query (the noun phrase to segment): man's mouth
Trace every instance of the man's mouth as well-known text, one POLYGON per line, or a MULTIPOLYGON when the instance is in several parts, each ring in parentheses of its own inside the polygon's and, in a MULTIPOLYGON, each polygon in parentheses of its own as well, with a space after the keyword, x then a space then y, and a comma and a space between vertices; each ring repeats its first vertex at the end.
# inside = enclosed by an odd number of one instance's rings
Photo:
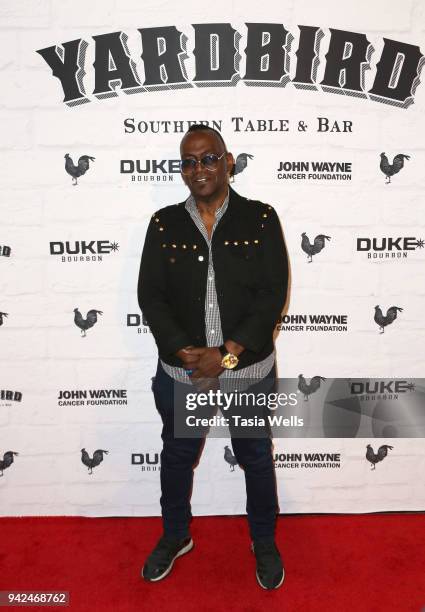
POLYGON ((206 182, 207 180, 207 178, 197 178, 199 179, 194 179, 193 183, 194 182, 206 182))

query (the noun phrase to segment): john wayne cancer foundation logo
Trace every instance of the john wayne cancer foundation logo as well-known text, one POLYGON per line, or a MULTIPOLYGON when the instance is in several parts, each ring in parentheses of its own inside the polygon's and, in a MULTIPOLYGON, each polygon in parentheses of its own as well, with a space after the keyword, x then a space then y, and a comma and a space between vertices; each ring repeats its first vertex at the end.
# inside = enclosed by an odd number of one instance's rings
POLYGON ((352 181, 352 163, 339 161, 280 161, 277 171, 277 178, 280 182, 282 180, 303 181, 352 181))
POLYGON ((274 456, 274 464, 276 469, 337 469, 341 468, 341 453, 320 452, 316 452, 305 452, 275 453, 274 456))
POLYGON ((289 313, 280 317, 276 330, 282 331, 299 332, 348 332, 348 314, 301 314, 289 313))
POLYGON ((126 405, 128 404, 127 393, 127 389, 75 389, 71 390, 66 389, 58 391, 57 402, 58 406, 97 406, 126 405))
MULTIPOLYGON (((275 452, 273 456, 274 465, 275 469, 337 469, 341 468, 341 453, 317 452, 299 452, 283 453, 275 452)), ((229 466, 231 472, 235 471, 235 467, 238 466, 238 462, 231 449, 227 445, 224 448, 224 460, 229 466)))
MULTIPOLYGON (((337 469, 341 468, 341 453, 301 452, 282 453, 276 452, 273 456, 274 465, 275 469, 337 469)), ((233 472, 238 464, 237 460, 229 446, 224 446, 224 460, 229 466, 229 471, 233 472)))

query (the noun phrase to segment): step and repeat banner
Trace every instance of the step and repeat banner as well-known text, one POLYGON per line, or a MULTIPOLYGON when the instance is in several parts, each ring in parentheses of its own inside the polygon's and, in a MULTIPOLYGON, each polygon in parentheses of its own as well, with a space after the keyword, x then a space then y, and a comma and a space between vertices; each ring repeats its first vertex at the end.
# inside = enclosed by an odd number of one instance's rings
MULTIPOLYGON (((0 515, 146 516, 159 514, 161 426, 150 389, 157 364, 156 344, 139 309, 136 292, 141 252, 149 219, 159 208, 184 200, 188 194, 179 174, 179 142, 191 124, 202 122, 220 131, 236 161, 234 189, 242 195, 274 206, 280 218, 290 258, 291 277, 289 301, 276 329, 278 376, 291 382, 295 402, 285 412, 287 432, 273 441, 281 513, 425 510, 424 285, 425 242, 424 135, 425 92, 421 78, 425 49, 425 6, 418 0, 345 3, 329 0, 313 3, 302 0, 251 5, 242 2, 186 3, 102 0, 65 2, 6 0, 0 6, 1 137, 0 142, 0 515)), ((228 438, 210 436, 194 476, 193 513, 200 515, 245 513, 245 483, 228 438)))

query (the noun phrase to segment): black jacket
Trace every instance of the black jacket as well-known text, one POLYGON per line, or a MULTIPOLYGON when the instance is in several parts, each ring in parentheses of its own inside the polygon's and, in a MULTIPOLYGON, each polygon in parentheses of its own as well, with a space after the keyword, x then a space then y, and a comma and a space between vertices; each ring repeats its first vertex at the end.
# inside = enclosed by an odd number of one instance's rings
MULTIPOLYGON (((277 213, 270 205, 244 198, 229 187, 229 203, 213 234, 212 247, 216 287, 224 340, 232 340, 246 347, 239 359, 237 370, 263 359, 273 351, 273 332, 286 300, 288 281, 288 257, 277 213)), ((173 354, 187 345, 206 346, 205 327, 205 303, 208 262, 208 246, 185 207, 185 201, 161 209, 153 215, 148 228, 142 255, 138 283, 138 302, 157 344, 160 358, 170 365, 182 366, 182 361, 173 354)))

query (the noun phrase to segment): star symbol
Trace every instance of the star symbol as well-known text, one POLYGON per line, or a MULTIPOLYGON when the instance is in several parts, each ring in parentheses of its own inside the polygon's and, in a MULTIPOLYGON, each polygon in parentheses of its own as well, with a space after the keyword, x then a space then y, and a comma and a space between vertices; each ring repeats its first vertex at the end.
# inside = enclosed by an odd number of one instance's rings
POLYGON ((417 249, 418 248, 424 248, 425 241, 422 239, 418 239, 416 242, 417 249))
POLYGON ((120 248, 119 247, 118 243, 114 242, 112 242, 111 244, 110 242, 110 247, 111 251, 116 251, 120 248))

